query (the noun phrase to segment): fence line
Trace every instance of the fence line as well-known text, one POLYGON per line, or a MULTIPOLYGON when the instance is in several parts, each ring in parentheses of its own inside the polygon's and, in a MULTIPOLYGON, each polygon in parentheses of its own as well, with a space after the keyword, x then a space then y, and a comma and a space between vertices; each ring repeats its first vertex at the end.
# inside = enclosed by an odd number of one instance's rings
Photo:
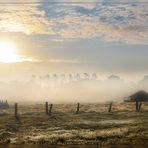
MULTIPOLYGON (((49 103, 47 102, 45 102, 45 114, 47 115, 51 115, 53 108, 53 103, 52 105, 51 103, 49 108, 49 103)), ((135 110, 136 112, 140 112, 142 107, 142 102, 140 101, 141 102, 137 101, 135 103, 135 110)), ((18 107, 19 109, 18 104, 19 103, 15 103, 14 106, 14 117, 18 119, 19 118, 18 113, 18 107)), ((113 102, 110 102, 108 109, 108 111, 109 113, 113 111, 112 109, 113 105, 113 102)), ((76 112, 74 113, 79 114, 80 112, 80 103, 77 103, 76 110, 76 112)))

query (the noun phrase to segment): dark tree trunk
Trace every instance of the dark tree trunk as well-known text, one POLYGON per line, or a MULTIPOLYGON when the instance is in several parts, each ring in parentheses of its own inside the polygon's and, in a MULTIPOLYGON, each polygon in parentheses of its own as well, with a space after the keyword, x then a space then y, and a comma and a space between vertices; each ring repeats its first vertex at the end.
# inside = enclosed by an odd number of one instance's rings
POLYGON ((136 112, 140 111, 139 110, 139 103, 140 102, 136 101, 136 112))
POLYGON ((138 111, 140 112, 141 108, 142 102, 140 102, 139 105, 138 111))

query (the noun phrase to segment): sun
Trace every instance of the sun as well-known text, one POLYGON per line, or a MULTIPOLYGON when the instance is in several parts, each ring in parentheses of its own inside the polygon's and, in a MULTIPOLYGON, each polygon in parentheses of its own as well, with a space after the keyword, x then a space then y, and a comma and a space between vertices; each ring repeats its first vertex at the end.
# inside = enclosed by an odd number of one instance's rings
POLYGON ((0 62, 9 63, 19 62, 20 60, 19 56, 16 54, 16 49, 15 45, 11 42, 5 41, 0 41, 0 62))

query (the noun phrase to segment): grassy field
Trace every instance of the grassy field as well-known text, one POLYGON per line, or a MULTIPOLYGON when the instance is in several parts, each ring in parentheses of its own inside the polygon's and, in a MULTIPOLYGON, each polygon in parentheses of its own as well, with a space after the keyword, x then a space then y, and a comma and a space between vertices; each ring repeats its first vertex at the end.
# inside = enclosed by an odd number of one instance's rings
POLYGON ((111 113, 108 113, 108 104, 81 104, 80 109, 80 113, 78 114, 75 113, 76 109, 76 104, 55 104, 53 107, 53 113, 49 116, 45 114, 44 104, 27 105, 23 105, 19 106, 19 119, 14 118, 14 107, 12 106, 7 110, 0 110, 0 144, 32 144, 47 145, 51 144, 65 145, 65 144, 72 145, 78 144, 103 145, 148 145, 148 103, 143 104, 141 112, 135 112, 135 103, 113 103, 113 109, 111 113))

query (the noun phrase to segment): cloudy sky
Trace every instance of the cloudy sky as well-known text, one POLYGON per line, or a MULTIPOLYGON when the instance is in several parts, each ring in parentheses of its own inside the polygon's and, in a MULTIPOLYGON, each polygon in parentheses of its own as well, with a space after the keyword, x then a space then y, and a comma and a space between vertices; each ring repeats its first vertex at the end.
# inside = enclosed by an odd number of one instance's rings
POLYGON ((10 70, 12 76, 36 74, 58 73, 94 72, 99 73, 102 75, 114 74, 125 75, 131 77, 148 74, 148 26, 148 5, 147 0, 117 0, 119 1, 111 0, 44 0, 0 0, 0 69, 0 77, 2 78, 10 75, 10 70), (8 52, 4 52, 2 48, 7 48, 8 52))

